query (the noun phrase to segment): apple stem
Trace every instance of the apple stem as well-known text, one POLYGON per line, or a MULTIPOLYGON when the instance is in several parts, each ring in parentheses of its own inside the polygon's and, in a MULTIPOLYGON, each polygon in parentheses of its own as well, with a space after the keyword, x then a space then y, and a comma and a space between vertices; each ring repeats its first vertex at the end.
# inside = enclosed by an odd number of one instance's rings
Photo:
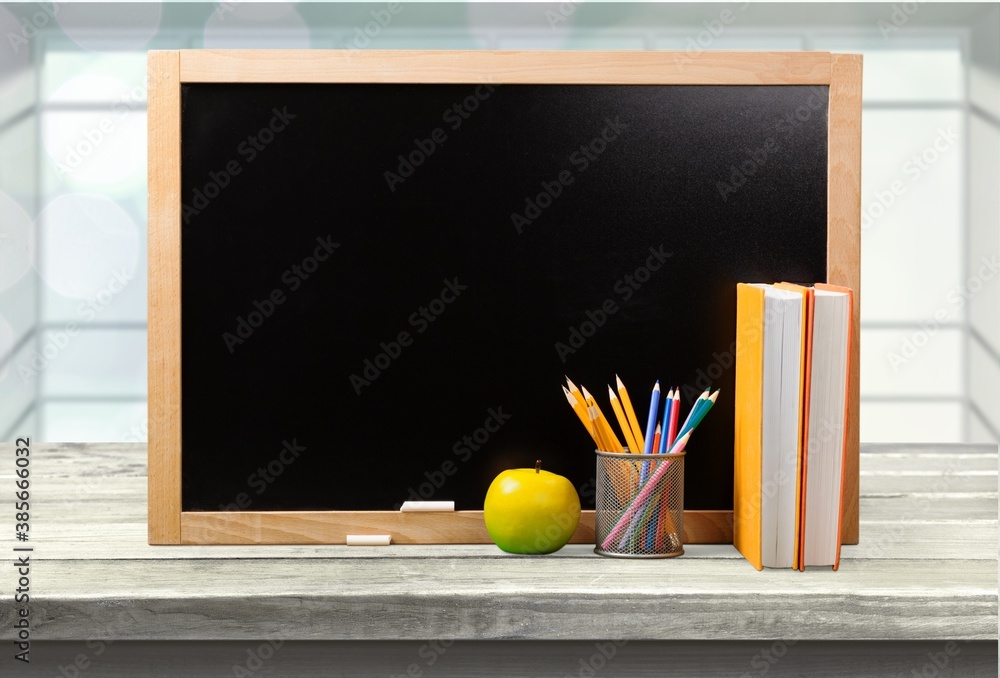
POLYGON ((536 473, 540 473, 541 461, 540 459, 536 460, 535 469, 536 473))

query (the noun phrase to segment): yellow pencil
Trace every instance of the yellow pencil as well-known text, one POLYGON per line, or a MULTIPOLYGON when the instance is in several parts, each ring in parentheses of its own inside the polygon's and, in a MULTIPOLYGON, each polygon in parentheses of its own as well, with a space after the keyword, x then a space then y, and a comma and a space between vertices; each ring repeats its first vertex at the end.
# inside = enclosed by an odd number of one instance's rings
POLYGON ((570 393, 574 395, 577 399, 581 401, 585 401, 580 390, 572 380, 571 381, 567 375, 566 380, 570 393))
POLYGON ((644 449, 644 436, 630 400, 628 393, 621 379, 616 374, 616 383, 620 400, 625 414, 631 429, 636 447, 633 451, 640 452, 644 449))
POLYGON ((575 401, 574 409, 577 410, 578 415, 587 427, 599 449, 606 450, 608 445, 602 433, 603 433, 592 416, 590 410, 591 403, 588 400, 572 380, 567 375, 566 380, 568 386, 567 390, 575 401))
POLYGON ((609 448, 607 451, 616 452, 623 452, 624 449, 611 427, 596 401, 590 393, 584 388, 581 390, 588 405, 594 408, 596 416, 595 420, 598 428, 604 436, 609 448))
POLYGON ((608 452, 608 445, 604 440, 604 435, 597 423, 597 416, 594 412, 594 407, 587 407, 587 416, 590 420, 590 427, 594 432, 594 440, 597 444, 597 448, 602 452, 608 452))
POLYGON ((624 452, 624 448, 611 428, 609 423, 598 407, 599 422, 606 438, 610 442, 611 451, 616 452, 624 452))
POLYGON ((588 413, 594 432, 594 436, 600 451, 613 451, 610 444, 606 439, 603 431, 598 423, 596 410, 593 406, 588 406, 588 413))
MULTIPOLYGON (((593 406, 588 406, 588 411, 592 419, 595 432, 601 441, 598 445, 598 450, 604 452, 621 452, 620 444, 616 450, 615 445, 609 441, 607 436, 610 431, 606 432, 602 428, 598 423, 599 409, 593 401, 592 396, 589 400, 593 403, 593 406)), ((607 469, 607 471, 611 477, 611 485, 612 489, 618 498, 619 502, 623 502, 625 497, 623 495, 624 488, 630 486, 623 477, 623 469, 617 464, 612 463, 607 469)), ((630 469, 632 475, 638 477, 634 469, 630 469)), ((636 481, 632 481, 633 486, 636 481)))
POLYGON ((575 396, 564 386, 563 390, 568 402, 590 435, 593 437, 594 433, 587 410, 585 403, 580 399, 575 396))
POLYGON ((628 422, 618 398, 611 387, 608 386, 609 397, 614 413, 628 445, 628 452, 633 453, 638 451, 637 445, 631 428, 628 422))

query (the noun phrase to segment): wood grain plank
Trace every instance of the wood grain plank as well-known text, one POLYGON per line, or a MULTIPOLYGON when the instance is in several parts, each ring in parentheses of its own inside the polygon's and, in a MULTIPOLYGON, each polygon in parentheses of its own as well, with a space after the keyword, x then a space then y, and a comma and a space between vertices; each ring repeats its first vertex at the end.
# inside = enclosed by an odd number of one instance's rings
POLYGON ((39 447, 43 451, 33 459, 33 466, 39 474, 47 478, 86 479, 110 476, 136 478, 141 479, 144 484, 148 476, 147 443, 41 443, 39 447))
POLYGON ((849 405, 846 431, 847 449, 844 468, 844 485, 841 530, 842 544, 856 544, 859 536, 859 482, 860 408, 860 318, 861 296, 860 255, 861 231, 861 128, 862 56, 855 54, 832 54, 831 59, 831 78, 829 92, 828 181, 828 222, 827 277, 830 283, 850 287, 854 292, 852 331, 852 349, 849 358, 848 399, 849 405))
POLYGON ((870 496, 882 496, 886 494, 922 494, 983 493, 996 495, 998 491, 998 479, 995 473, 986 471, 941 475, 930 473, 923 475, 916 475, 900 473, 869 475, 861 468, 861 497, 870 496))
POLYGON ((926 452, 928 453, 873 454, 865 456, 863 470, 868 474, 925 474, 936 476, 971 474, 986 474, 997 475, 998 457, 996 453, 966 453, 946 454, 926 452))
MULTIPOLYGON (((280 559, 291 561, 302 558, 321 558, 334 559, 372 557, 372 549, 325 545, 186 545, 162 548, 146 544, 146 522, 110 522, 91 519, 85 522, 42 523, 33 538, 39 547, 36 559, 46 561, 55 560, 254 559, 280 559)), ((860 544, 843 547, 843 557, 850 559, 896 559, 997 560, 997 522, 925 521, 862 522, 860 544)), ((484 560, 511 557, 492 545, 449 545, 446 550, 437 545, 394 545, 376 550, 373 554, 383 558, 472 558, 484 560)), ((731 545, 688 544, 685 548, 685 559, 719 558, 737 560, 743 558, 731 545)), ((594 558, 593 547, 588 544, 570 544, 548 558, 594 558)))
MULTIPOLYGON (((760 676, 762 667, 767 667, 767 678, 800 678, 822 667, 824 675, 857 678, 884 678, 888 676, 910 676, 931 664, 927 653, 945 653, 946 643, 892 641, 853 643, 810 641, 791 643, 768 641, 679 641, 612 643, 585 641, 509 641, 502 643, 470 641, 443 644, 432 641, 369 642, 363 641, 297 642, 274 643, 276 649, 265 640, 248 641, 192 642, 120 642, 112 645, 77 642, 36 642, 31 664, 20 669, 20 678, 76 675, 59 667, 71 667, 81 655, 90 663, 81 676, 94 675, 103 678, 133 678, 147 675, 153 665, 160 676, 183 676, 187 678, 214 678, 233 674, 233 665, 246 666, 250 653, 265 657, 254 676, 309 678, 370 676, 432 676, 436 678, 534 678, 541 676, 613 676, 617 678, 643 678, 668 674, 693 678, 715 678, 722 676, 760 676)), ((958 641, 947 644, 947 675, 951 678, 996 678, 997 650, 995 643, 958 641)))
POLYGON ((921 495, 889 495, 878 497, 862 497, 860 501, 860 510, 866 522, 939 522, 943 521, 970 522, 976 521, 991 523, 997 521, 997 502, 996 495, 950 495, 946 497, 933 494, 921 495))
POLYGON ((148 200, 148 435, 149 441, 148 470, 149 542, 157 544, 176 544, 181 540, 180 338, 180 63, 177 51, 150 51, 148 58, 148 200))
POLYGON ((180 55, 180 77, 183 82, 294 82, 299 83, 364 82, 576 84, 722 84, 745 85, 829 84, 831 76, 831 54, 824 52, 737 52, 709 51, 693 56, 685 51, 506 51, 474 50, 419 51, 413 50, 181 50, 180 55))
POLYGON ((925 443, 913 442, 903 443, 861 442, 862 453, 873 454, 899 455, 914 454, 936 456, 949 456, 953 454, 991 454, 996 455, 1000 447, 999 443, 925 443))
MULTIPOLYGON (((997 639, 997 565, 996 561, 896 560, 845 560, 836 574, 824 568, 803 573, 787 570, 756 572, 746 561, 680 558, 667 562, 594 558, 583 559, 503 558, 492 560, 441 558, 431 560, 368 558, 337 560, 181 560, 131 561, 53 561, 33 572, 34 640, 109 638, 140 640, 214 640, 260 638, 311 640, 501 639, 574 640, 596 638, 641 640, 678 639, 750 640, 775 638, 841 640, 997 639)), ((11 605, 0 608, 0 639, 9 640, 13 634, 11 605)))

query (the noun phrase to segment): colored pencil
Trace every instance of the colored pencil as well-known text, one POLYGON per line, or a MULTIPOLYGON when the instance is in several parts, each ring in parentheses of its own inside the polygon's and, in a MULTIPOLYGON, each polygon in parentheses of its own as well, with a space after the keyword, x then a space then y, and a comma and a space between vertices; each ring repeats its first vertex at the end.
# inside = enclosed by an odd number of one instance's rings
MULTIPOLYGON (((675 532, 669 512, 669 506, 661 511, 659 507, 669 504, 670 485, 668 479, 661 494, 661 499, 655 513, 655 520, 653 524, 654 539, 652 548, 657 551, 663 548, 663 543, 668 533, 667 523, 670 522, 669 533, 675 532)), ((667 410, 664 415, 664 433, 665 445, 669 448, 674 442, 676 438, 680 407, 679 392, 679 387, 672 390, 672 395, 667 403, 667 410)), ((649 540, 647 535, 647 549, 649 549, 649 540)), ((664 444, 661 439, 661 448, 664 444)))
POLYGON ((577 401, 586 405, 586 402, 584 397, 580 390, 574 382, 566 375, 566 380, 568 389, 571 394, 575 397, 577 401))
POLYGON ((616 384, 623 409, 628 419, 633 436, 636 443, 635 452, 638 453, 644 449, 644 440, 641 429, 629 396, 624 384, 618 375, 616 375, 616 384))
POLYGON ((658 427, 658 431, 662 431, 658 439, 658 444, 654 446, 658 454, 664 454, 669 443, 668 438, 669 423, 671 419, 674 402, 674 392, 672 388, 668 393, 666 399, 662 427, 658 427))
MULTIPOLYGON (((649 413, 647 421, 643 454, 651 454, 653 451, 653 441, 655 426, 657 422, 659 401, 660 399, 660 387, 658 379, 651 392, 649 413)), ((645 482, 648 474, 649 462, 643 462, 642 468, 640 474, 640 482, 645 482)))
POLYGON ((624 451, 624 447, 618 439, 610 427, 610 425, 599 409, 599 407, 595 407, 597 418, 596 422, 601 429, 603 435, 608 447, 607 451, 620 453, 624 451))
MULTIPOLYGON (((707 397, 698 401, 679 432, 680 435, 687 431, 692 430, 696 427, 715 403, 714 397, 707 397)), ((717 398, 718 391, 713 395, 717 398)))
MULTIPOLYGON (((659 492, 659 497, 653 502, 646 534, 645 546, 646 550, 652 550, 659 530, 662 526, 662 515, 660 509, 667 501, 669 497, 669 486, 665 485, 664 489, 659 492)), ((666 395, 662 426, 658 425, 656 437, 657 444, 653 444, 657 454, 665 454, 668 444, 668 429, 673 413, 675 398, 675 392, 672 388, 666 395)))
MULTIPOLYGON (((656 429, 650 439, 650 445, 647 446, 651 449, 647 454, 652 454, 656 449, 661 432, 659 424, 657 423, 656 429)), ((649 472, 650 462, 648 461, 644 461, 640 473, 640 484, 645 482, 649 472)))
POLYGON ((680 404, 679 388, 676 388, 671 406, 671 415, 668 429, 667 444, 668 447, 673 444, 676 438, 678 427, 680 404))
POLYGON ((657 488, 651 495, 644 507, 635 513, 627 529, 624 533, 618 547, 621 551, 631 546, 637 549, 642 546, 637 542, 645 540, 644 535, 648 533, 649 528, 654 527, 656 518, 655 514, 662 497, 662 490, 657 488), (637 529, 638 525, 644 523, 648 526, 646 530, 637 529))
MULTIPOLYGON (((667 535, 668 530, 665 523, 670 520, 669 507, 666 507, 663 511, 657 514, 657 519, 655 525, 655 532, 653 549, 658 552, 663 547, 663 543, 667 535)), ((669 496, 669 484, 665 491, 666 496, 669 496)), ((675 529, 670 529, 669 532, 675 532, 675 529)))
POLYGON ((614 413, 625 438, 630 453, 639 453, 640 449, 638 445, 618 397, 617 397, 612 388, 608 386, 609 397, 612 409, 614 413))
MULTIPOLYGON (((642 508, 658 482, 665 474, 670 462, 664 464, 660 464, 625 510, 601 545, 601 549, 608 550, 610 545, 620 536, 638 511, 642 508)), ((674 445, 669 449, 668 454, 678 453, 683 450, 690 436, 690 431, 678 438, 674 445)))
MULTIPOLYGON (((634 535, 635 528, 638 522, 635 518, 641 516, 644 505, 651 495, 660 479, 666 474, 666 470, 672 462, 660 463, 658 468, 650 475, 638 494, 622 514, 609 535, 602 543, 601 548, 606 549, 624 529, 625 531, 619 544, 620 549, 624 547, 634 535)), ((693 431, 701 422, 715 403, 719 390, 710 397, 700 398, 681 431, 678 439, 669 449, 669 453, 679 452, 683 450, 693 431)))
MULTIPOLYGON (((609 470, 614 493, 618 496, 619 515, 611 530, 599 546, 606 551, 616 540, 618 551, 641 552, 660 552, 668 540, 671 548, 677 546, 681 537, 675 526, 669 506, 670 483, 667 470, 676 459, 664 461, 653 457, 609 470), (627 496, 635 492, 630 502, 627 496), (627 470, 629 477, 621 475, 627 470)), ((653 455, 678 454, 686 448, 691 435, 714 405, 720 392, 707 389, 696 399, 682 424, 678 425, 680 410, 680 388, 671 388, 664 395, 657 379, 650 395, 650 407, 644 432, 641 427, 622 379, 616 375, 617 391, 608 385, 609 401, 629 452, 653 455), (660 408, 663 399, 662 419, 660 408)), ((579 387, 567 377, 563 389, 564 397, 597 446, 598 450, 616 453, 627 451, 594 397, 585 387, 579 387)))
POLYGON ((585 404, 578 400, 565 386, 563 387, 564 394, 568 402, 591 437, 597 442, 595 435, 585 404))
POLYGON ((609 442, 606 439, 603 431, 598 424, 596 411, 594 407, 588 406, 588 415, 592 427, 593 427, 595 439, 598 445, 598 449, 602 451, 611 451, 609 442))
POLYGON ((600 438, 599 433, 591 419, 588 405, 585 398, 575 383, 566 375, 567 389, 574 399, 574 409, 585 424, 592 437, 598 445, 599 448, 603 448, 603 443, 600 438))
MULTIPOLYGON (((657 420, 660 414, 660 382, 658 378, 649 397, 649 415, 646 419, 646 444, 642 451, 643 454, 652 454, 656 449, 657 444, 655 428, 659 428, 657 420)), ((619 548, 625 548, 628 538, 636 534, 636 527, 643 517, 644 512, 648 514, 648 507, 643 511, 637 512, 623 538, 619 548)), ((649 476, 649 461, 644 461, 639 472, 639 482, 644 484, 649 476)))
POLYGON ((652 452, 653 438, 657 421, 659 401, 660 399, 660 385, 657 379, 651 393, 649 414, 647 418, 647 422, 645 436, 644 454, 649 454, 652 452))
POLYGON ((604 438, 609 448, 605 451, 616 452, 622 452, 625 450, 611 428, 607 420, 593 396, 589 393, 585 387, 582 387, 582 392, 588 405, 594 408, 596 415, 596 424, 604 438))
MULTIPOLYGON (((652 548, 659 509, 660 504, 664 501, 665 496, 663 492, 656 492, 659 496, 654 500, 649 502, 645 511, 648 519, 646 531, 647 534, 644 545, 647 550, 652 548)), ((660 423, 658 423, 654 434, 652 449, 654 454, 662 454, 666 452, 664 447, 666 437, 660 423)), ((670 405, 669 392, 666 401, 666 407, 670 405)))
POLYGON ((681 435, 687 428, 692 418, 702 401, 708 399, 710 391, 710 389, 706 389, 698 398, 692 406, 684 422, 680 427, 678 435, 681 435))

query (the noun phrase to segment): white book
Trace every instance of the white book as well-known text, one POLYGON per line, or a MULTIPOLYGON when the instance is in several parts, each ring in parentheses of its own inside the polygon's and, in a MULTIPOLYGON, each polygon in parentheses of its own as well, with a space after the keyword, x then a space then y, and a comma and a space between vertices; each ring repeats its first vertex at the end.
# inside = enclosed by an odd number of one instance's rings
POLYGON ((843 469, 845 455, 848 367, 853 299, 850 290, 817 286, 814 293, 809 364, 808 407, 806 415, 806 441, 804 454, 802 528, 802 557, 800 566, 838 566, 840 550, 840 524, 842 508, 843 469))
POLYGON ((799 446, 801 434, 800 425, 801 390, 805 320, 803 316, 803 295, 799 292, 775 288, 769 285, 753 285, 765 290, 764 309, 762 399, 761 486, 761 559, 763 567, 792 568, 795 554, 798 507, 796 503, 799 446))

